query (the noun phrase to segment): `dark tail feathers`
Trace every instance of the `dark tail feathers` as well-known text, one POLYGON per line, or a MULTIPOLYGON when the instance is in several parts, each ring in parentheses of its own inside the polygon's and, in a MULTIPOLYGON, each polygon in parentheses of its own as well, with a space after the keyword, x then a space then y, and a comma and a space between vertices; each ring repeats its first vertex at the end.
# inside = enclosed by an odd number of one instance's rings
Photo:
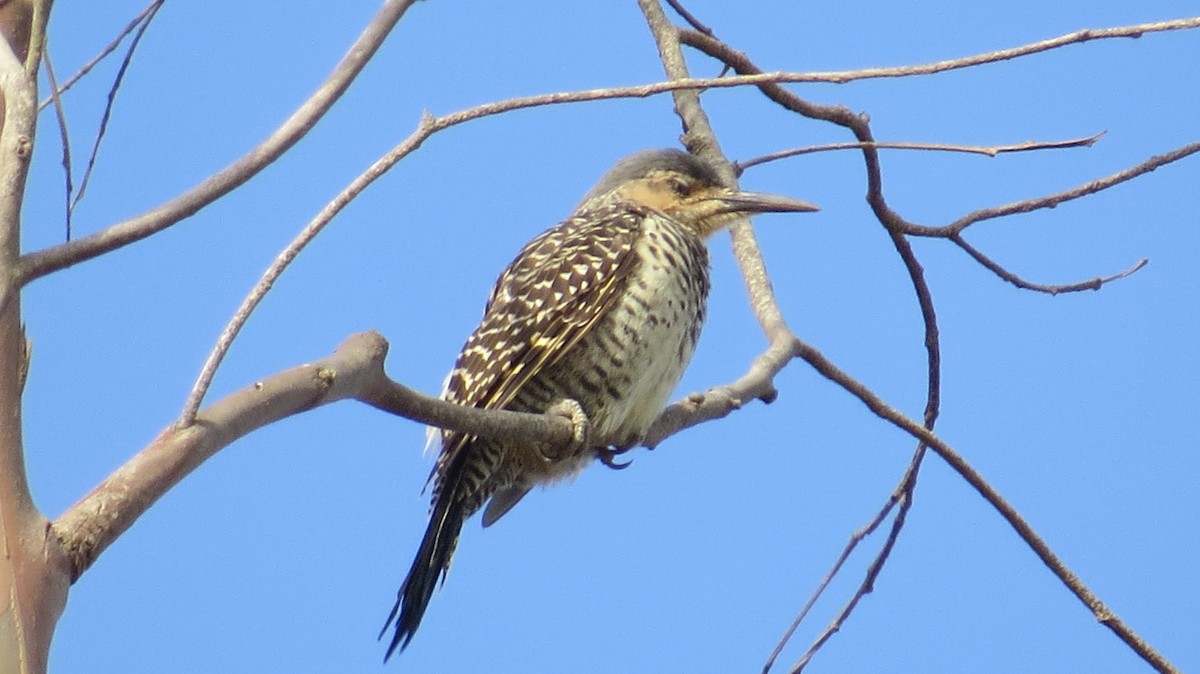
POLYGON ((402 652, 410 642, 420 624, 438 580, 444 578, 454 552, 465 517, 460 504, 451 502, 450 498, 442 498, 436 503, 422 542, 408 574, 399 590, 397 599, 379 636, 380 640, 394 624, 395 631, 388 648, 384 659, 385 663, 398 649, 402 652))

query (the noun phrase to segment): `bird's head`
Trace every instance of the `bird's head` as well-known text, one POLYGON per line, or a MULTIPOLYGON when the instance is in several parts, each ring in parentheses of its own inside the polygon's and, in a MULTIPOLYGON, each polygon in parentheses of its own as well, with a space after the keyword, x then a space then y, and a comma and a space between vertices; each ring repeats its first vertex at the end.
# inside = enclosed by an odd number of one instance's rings
POLYGON ((626 201, 636 203, 662 213, 689 228, 703 239, 741 217, 757 213, 776 212, 808 212, 820 210, 816 205, 783 196, 735 190, 724 187, 715 171, 698 158, 674 149, 643 151, 620 160, 585 197, 580 209, 594 202, 626 201))

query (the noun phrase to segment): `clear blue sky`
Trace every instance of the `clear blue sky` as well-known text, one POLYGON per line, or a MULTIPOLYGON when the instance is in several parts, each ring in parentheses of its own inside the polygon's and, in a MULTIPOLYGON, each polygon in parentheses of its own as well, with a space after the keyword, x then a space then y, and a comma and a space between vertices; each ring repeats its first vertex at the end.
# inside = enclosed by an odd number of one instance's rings
MULTIPOLYGON (((1146 256, 1147 269, 1100 292, 1051 297, 1014 290, 941 241, 916 241, 938 305, 944 356, 943 414, 937 429, 1016 505, 1070 566, 1124 619, 1184 670, 1200 669, 1197 633, 1200 451, 1199 159, 1191 158, 1112 191, 1056 209, 974 226, 968 238, 1015 272, 1037 282, 1064 283, 1117 272, 1146 256)), ((755 672, 848 538, 879 507, 905 467, 914 443, 799 362, 779 377, 780 398, 672 438, 619 474, 596 465, 572 484, 533 494, 493 529, 468 522, 453 570, 409 649, 386 669, 399 672, 755 672)), ((25 296, 25 316, 35 348, 26 404, 28 464, 37 504, 53 518, 154 437, 177 414, 212 341, 272 257, 342 186, 414 128, 420 117, 518 95, 659 81, 662 70, 635 2, 469 2, 419 2, 340 105, 290 154, 235 194, 158 237, 34 283, 25 296)), ((381 672, 382 645, 374 641, 425 526, 423 427, 346 402, 261 430, 220 453, 153 508, 74 586, 52 650, 51 672, 381 672)), ((236 344, 211 394, 218 397, 273 372, 326 355, 350 333, 375 328, 392 341, 391 376, 432 394, 479 316, 492 280, 523 242, 563 217, 613 160, 640 148, 675 145, 680 129, 667 97, 522 111, 440 133, 351 206, 281 280, 236 344)), ((938 226, 974 209, 1065 189, 1198 139, 1200 32, 1096 42, 1003 64, 920 79, 794 88, 800 95, 870 113, 878 139, 991 145, 1107 134, 1093 149, 988 157, 910 152, 884 155, 886 194, 911 221, 938 226)), ((239 156, 274 128, 326 75, 376 9, 376 3, 212 3, 168 2, 148 34, 123 87, 95 176, 74 227, 82 235, 160 204, 239 156)), ((929 460, 907 529, 875 590, 813 664, 816 672, 1137 672, 1146 668, 1057 582, 990 508, 936 457, 929 460)), ((742 185, 819 202, 821 214, 760 217, 757 227, 783 309, 796 332, 906 413, 919 416, 924 397, 924 353, 916 304, 899 260, 866 207, 861 159, 849 152, 809 156, 750 171, 742 185)), ((1195 2, 820 3, 692 1, 688 7, 766 69, 827 70, 933 61, 1027 43, 1072 31, 1194 15, 1195 2)), ((710 321, 680 394, 734 379, 763 346, 723 234, 716 236, 710 321)), ((849 139, 846 131, 787 115, 751 90, 711 91, 704 100, 728 155, 742 159, 778 149, 849 139)), ((62 79, 93 55, 142 7, 142 0, 98 4, 56 3, 50 50, 62 79)), ((27 250, 62 240, 58 133, 44 116, 24 224, 27 250)), ((92 138, 116 63, 106 63, 66 98, 78 165, 92 138)), ((780 662, 793 662, 848 596, 880 539, 854 558, 780 662)), ((695 56, 694 73, 716 75, 718 66, 695 56)))

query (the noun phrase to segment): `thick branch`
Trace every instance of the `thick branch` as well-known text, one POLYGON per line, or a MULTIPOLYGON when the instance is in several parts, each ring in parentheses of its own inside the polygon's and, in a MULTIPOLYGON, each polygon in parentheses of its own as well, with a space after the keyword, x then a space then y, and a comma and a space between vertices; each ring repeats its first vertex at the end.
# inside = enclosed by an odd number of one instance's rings
POLYGON ((289 370, 241 389, 205 409, 193 426, 179 430, 168 428, 139 453, 117 470, 54 522, 53 528, 67 550, 72 562, 71 581, 75 581, 116 538, 127 529, 157 500, 203 462, 234 441, 252 431, 297 413, 351 396, 375 370, 380 370, 387 343, 374 335, 360 335, 348 340, 329 358, 289 370))
POLYGON ((468 408, 424 396, 390 380, 383 371, 388 344, 378 333, 368 332, 349 337, 330 357, 286 371, 241 389, 203 410, 190 427, 170 427, 54 522, 53 529, 67 550, 72 564, 71 580, 75 581, 115 539, 132 525, 156 501, 208 458, 248 433, 298 413, 341 400, 356 399, 389 412, 432 425, 498 438, 534 440, 558 445, 570 443, 574 427, 562 417, 468 408))
POLYGON ((21 210, 35 133, 35 83, 25 73, 23 65, 7 42, 0 40, 0 98, 3 115, 0 128, 0 506, 7 515, 14 511, 34 512, 25 477, 21 432, 21 379, 18 373, 23 366, 24 337, 20 327, 20 292, 14 278, 19 254, 21 210))
POLYGON ((342 95, 369 61, 391 30, 415 0, 388 0, 323 84, 278 128, 259 145, 232 164, 176 198, 152 210, 88 236, 23 256, 19 271, 19 282, 24 284, 45 275, 98 256, 155 234, 183 220, 243 184, 279 157, 307 134, 342 95))
MULTIPOLYGON (((76 580, 115 539, 135 522, 157 500, 208 458, 244 435, 285 418, 339 400, 354 399, 396 415, 433 426, 491 438, 545 443, 551 446, 567 446, 573 441, 575 430, 571 422, 560 416, 465 407, 422 395, 388 378, 383 368, 388 344, 378 333, 367 332, 349 338, 328 358, 292 369, 247 386, 201 411, 189 427, 171 426, 54 522, 53 528, 71 558, 72 580, 76 580)), ((712 395, 700 402, 688 398, 665 411, 644 444, 650 447, 683 428, 729 413, 728 397, 712 395)), ((770 378, 794 354, 773 349, 760 357, 746 377, 726 389, 735 397, 745 390, 750 397, 764 397, 771 389, 770 378)), ((622 438, 592 437, 592 445, 603 448, 622 438)))
POLYGON ((53 629, 65 605, 67 589, 62 552, 47 538, 47 521, 37 510, 30 495, 24 463, 22 428, 22 391, 28 367, 28 349, 21 323, 21 305, 16 273, 20 241, 20 218, 35 133, 36 115, 36 85, 33 72, 21 59, 35 59, 40 54, 42 18, 47 8, 36 2, 12 2, 0 11, 0 95, 2 122, 0 129, 0 552, 0 669, 25 673, 45 672, 53 629))

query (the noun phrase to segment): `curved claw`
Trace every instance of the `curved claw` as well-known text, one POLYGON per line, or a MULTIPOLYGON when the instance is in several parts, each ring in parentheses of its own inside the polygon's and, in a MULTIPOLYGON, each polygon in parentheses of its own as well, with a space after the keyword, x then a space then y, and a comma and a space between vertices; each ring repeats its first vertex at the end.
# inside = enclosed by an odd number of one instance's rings
POLYGON ((615 457, 628 452, 630 448, 600 448, 596 450, 597 456, 601 463, 610 468, 616 470, 622 470, 628 468, 632 463, 632 459, 622 463, 616 462, 615 457))

